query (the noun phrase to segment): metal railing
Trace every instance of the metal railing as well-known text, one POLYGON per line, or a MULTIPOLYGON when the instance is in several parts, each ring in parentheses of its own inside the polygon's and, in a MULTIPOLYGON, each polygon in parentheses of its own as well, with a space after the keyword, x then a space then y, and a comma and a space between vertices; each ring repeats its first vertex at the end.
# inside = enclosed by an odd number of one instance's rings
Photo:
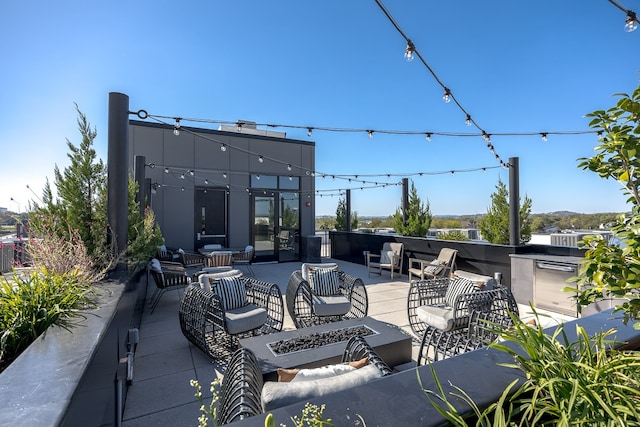
POLYGON ((321 257, 331 257, 331 242, 329 232, 329 230, 316 230, 315 233, 316 236, 321 237, 321 257))
POLYGON ((0 241, 0 273, 4 274, 11 271, 13 267, 19 267, 23 266, 27 263, 28 259, 26 251, 26 245, 24 241, 19 239, 7 239, 0 241))

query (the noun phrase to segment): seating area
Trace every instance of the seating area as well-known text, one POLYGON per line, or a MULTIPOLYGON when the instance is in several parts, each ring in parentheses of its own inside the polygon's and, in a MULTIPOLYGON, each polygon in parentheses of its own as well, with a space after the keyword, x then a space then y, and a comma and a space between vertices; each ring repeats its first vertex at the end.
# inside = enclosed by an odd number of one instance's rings
POLYGON ((279 287, 275 284, 265 282, 244 276, 237 270, 229 270, 217 273, 199 275, 199 281, 188 286, 181 301, 179 311, 180 326, 185 337, 197 347, 212 358, 226 358, 237 346, 237 338, 244 336, 267 334, 282 330, 284 315, 283 299, 279 287))
POLYGON ((362 279, 339 270, 338 265, 334 263, 314 264, 304 263, 299 270, 294 271, 289 278, 286 294, 288 312, 296 327, 300 328, 342 320, 366 317, 368 310, 368 298, 366 289, 362 279))
MULTIPOLYGON (((201 267, 188 268, 186 276, 193 283, 167 291, 154 308, 155 312, 150 316, 151 306, 143 316, 140 332, 140 340, 136 354, 133 387, 129 388, 124 411, 123 426, 130 427, 159 423, 170 423, 174 425, 193 425, 200 415, 199 404, 193 397, 194 389, 188 385, 190 379, 197 379, 205 392, 211 380, 218 377, 231 381, 234 366, 241 365, 243 373, 250 364, 246 351, 242 354, 243 362, 235 362, 232 356, 237 350, 239 340, 251 340, 253 334, 266 338, 273 331, 300 330, 304 323, 329 322, 346 316, 312 316, 313 304, 309 304, 310 282, 302 278, 302 271, 309 273, 307 265, 303 270, 303 263, 252 264, 254 277, 246 276, 246 272, 229 266, 214 273, 193 274, 205 269, 201 267), (225 329, 221 298, 216 292, 217 282, 224 276, 241 277, 247 292, 247 300, 268 312, 279 313, 266 316, 275 319, 275 325, 268 322, 263 326, 234 335, 225 329), (252 289, 271 289, 273 293, 263 291, 262 301, 248 295, 253 283, 259 282, 257 277, 272 285, 259 286, 252 289), (292 301, 300 300, 309 312, 289 307, 289 295, 281 295, 294 288, 292 301), (282 309, 265 308, 264 298, 273 301, 281 301, 282 309)), ((377 275, 362 281, 370 267, 342 261, 336 262, 330 259, 322 261, 321 267, 331 267, 342 278, 341 289, 352 289, 342 297, 351 294, 350 306, 355 306, 357 314, 350 322, 366 316, 393 325, 410 338, 412 362, 393 367, 393 371, 401 373, 417 366, 417 362, 425 363, 427 359, 437 360, 485 345, 492 337, 477 340, 468 332, 488 324, 472 311, 466 318, 466 322, 446 333, 436 332, 425 325, 425 329, 434 333, 414 335, 407 313, 412 287, 405 277, 377 275), (453 336, 460 341, 456 346, 445 346, 443 342, 452 342, 453 336), (435 348, 446 350, 440 354, 434 354, 435 348)), ((225 393, 233 401, 238 402, 227 386, 225 393)), ((154 280, 149 279, 149 293, 155 288, 154 280)), ((260 406, 255 406, 260 412, 264 410, 260 399, 260 406)), ((411 382, 415 382, 415 373, 411 373, 411 382)))
POLYGON ((392 373, 392 369, 383 361, 362 337, 353 337, 346 343, 341 363, 317 368, 279 370, 278 381, 264 381, 256 357, 251 350, 244 348, 239 349, 232 355, 222 382, 220 397, 220 426, 267 412, 294 403, 325 395, 357 386, 392 373))

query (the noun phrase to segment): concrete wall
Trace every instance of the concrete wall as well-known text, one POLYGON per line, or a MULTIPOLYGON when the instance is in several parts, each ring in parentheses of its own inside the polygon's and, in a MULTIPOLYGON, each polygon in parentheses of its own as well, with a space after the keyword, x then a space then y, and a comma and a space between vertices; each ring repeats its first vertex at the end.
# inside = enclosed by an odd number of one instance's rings
POLYGON ((315 170, 315 143, 268 136, 183 127, 179 135, 174 135, 172 126, 130 121, 129 133, 130 170, 132 171, 135 156, 144 156, 147 165, 153 164, 158 166, 145 168, 145 177, 160 185, 151 199, 151 204, 168 245, 194 251, 194 188, 203 187, 228 190, 228 216, 227 244, 232 247, 241 247, 249 243, 252 228, 250 198, 246 188, 251 188, 251 175, 297 176, 300 180, 300 235, 313 235, 315 230, 315 207, 313 201, 315 186, 313 174, 306 172, 315 170), (223 152, 219 147, 225 143, 228 148, 223 152), (185 172, 185 178, 181 180, 179 171, 185 172), (287 164, 292 165, 292 171, 287 171, 287 164), (171 172, 165 173, 164 167, 169 167, 171 172), (259 161, 258 156, 263 155, 264 161, 259 161))

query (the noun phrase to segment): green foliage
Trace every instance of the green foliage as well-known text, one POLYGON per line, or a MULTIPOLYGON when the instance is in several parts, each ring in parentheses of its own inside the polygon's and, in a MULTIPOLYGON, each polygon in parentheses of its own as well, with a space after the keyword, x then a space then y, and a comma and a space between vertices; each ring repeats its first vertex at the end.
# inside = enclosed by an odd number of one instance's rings
POLYGON ((165 243, 160 228, 156 223, 155 214, 152 209, 146 208, 142 217, 140 215, 140 203, 136 201, 136 197, 138 190, 138 186, 133 178, 129 175, 128 188, 128 235, 127 260, 130 270, 134 270, 138 267, 144 265, 153 257, 159 246, 165 243))
POLYGON ((436 239, 446 240, 461 241, 468 241, 469 239, 467 235, 458 230, 453 230, 448 232, 439 234, 436 239))
POLYGON ((81 315, 80 309, 94 306, 92 289, 73 272, 68 272, 60 274, 44 269, 38 269, 27 275, 22 275, 15 271, 10 277, 0 276, 0 370, 5 367, 23 351, 41 334, 51 325, 56 325, 68 329, 74 325, 74 319, 81 315))
MULTIPOLYGON (((491 198, 491 205, 486 215, 478 220, 478 227, 480 230, 483 238, 492 243, 506 245, 510 243, 510 208, 508 198, 508 191, 506 185, 499 179, 496 188, 496 192, 492 193, 491 198)), ((531 222, 530 215, 532 203, 531 199, 525 196, 524 202, 521 204, 519 213, 520 225, 520 244, 528 242, 531 238, 531 222)))
MULTIPOLYGON (((221 380, 217 378, 211 382, 210 391, 213 395, 209 404, 205 403, 202 394, 202 388, 197 380, 190 380, 190 385, 196 389, 195 396, 200 404, 201 415, 198 419, 198 427, 206 427, 210 421, 214 427, 218 426, 217 414, 218 404, 220 397, 220 390, 221 380)), ((332 424, 330 419, 324 420, 323 415, 325 405, 319 406, 311 404, 307 402, 303 409, 300 417, 297 416, 291 417, 294 427, 336 427, 332 424)), ((275 417, 270 412, 265 419, 265 427, 275 427, 275 417)), ((286 427, 286 424, 280 424, 281 427, 286 427)))
MULTIPOLYGON (((467 402, 473 410, 475 426, 534 426, 538 425, 559 426, 581 425, 620 426, 640 425, 640 351, 618 351, 611 348, 616 330, 601 331, 590 337, 581 326, 576 325, 576 339, 571 342, 562 324, 550 335, 545 333, 541 327, 533 327, 522 322, 514 315, 515 327, 502 333, 502 337, 508 344, 497 343, 490 345, 513 356, 514 362, 505 366, 523 371, 526 379, 519 383, 515 381, 507 387, 499 400, 483 410, 479 409, 466 393, 458 387, 452 395, 467 402)), ((437 391, 425 390, 430 400, 453 425, 466 426, 472 421, 462 417, 449 402, 437 378, 437 391)))
POLYGON ((106 166, 99 160, 93 146, 97 133, 76 105, 78 116, 78 127, 82 137, 81 145, 75 146, 67 139, 68 155, 71 164, 61 172, 56 164, 54 168, 55 183, 58 197, 54 199, 52 190, 48 180, 43 191, 42 206, 34 202, 29 217, 29 227, 35 238, 53 232, 62 240, 72 240, 72 234, 80 237, 89 256, 93 258, 93 264, 100 269, 107 269, 112 264, 113 256, 107 237, 108 229, 106 207, 107 192, 106 183, 106 166))
POLYGON ((394 217, 394 228, 397 233, 404 236, 425 237, 431 225, 432 217, 430 210, 429 201, 424 205, 417 193, 417 190, 412 180, 409 195, 408 205, 406 215, 407 219, 405 224, 403 220, 403 214, 400 208, 397 208, 394 217))
POLYGON ((433 217, 431 224, 431 228, 440 229, 447 229, 464 228, 460 219, 451 218, 433 217))
POLYGON ((630 213, 618 215, 610 229, 619 243, 611 244, 599 236, 587 236, 581 243, 588 248, 580 268, 580 275, 577 279, 578 303, 580 307, 605 298, 619 298, 627 301, 616 306, 616 310, 624 313, 625 323, 633 319, 635 328, 640 329, 640 267, 640 175, 637 171, 640 166, 638 152, 640 145, 640 86, 631 95, 619 94, 620 98, 615 106, 606 111, 599 110, 587 115, 591 120, 589 126, 603 132, 593 157, 578 159, 580 168, 594 172, 604 179, 614 179, 621 185, 623 193, 628 196, 627 201, 632 207, 630 213))
MULTIPOLYGON (((336 210, 335 229, 337 231, 347 231, 347 209, 346 202, 345 198, 339 198, 338 205, 336 210)), ((357 229, 359 220, 358 219, 357 212, 351 212, 351 230, 357 229)))

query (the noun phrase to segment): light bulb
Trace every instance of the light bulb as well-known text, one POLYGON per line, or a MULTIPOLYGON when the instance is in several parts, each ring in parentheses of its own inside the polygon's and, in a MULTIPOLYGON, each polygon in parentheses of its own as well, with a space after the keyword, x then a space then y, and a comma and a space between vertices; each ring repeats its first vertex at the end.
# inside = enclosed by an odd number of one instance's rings
POLYGON ((175 121, 174 128, 173 132, 175 136, 181 135, 180 134, 180 129, 181 125, 180 122, 180 118, 176 118, 175 121))
POLYGON ((548 138, 547 133, 542 133, 541 136, 541 138, 543 142, 547 142, 548 138))
POLYGON ((209 183, 208 179, 205 179, 204 183, 206 184, 204 185, 208 185, 209 183))
POLYGON ((227 179, 225 178, 227 178, 227 173, 223 173, 223 178, 227 179))
POLYGON ((431 141, 431 138, 432 134, 431 133, 427 133, 426 136, 426 141, 429 142, 431 141))
POLYGON ((222 144, 220 147, 220 150, 224 152, 228 149, 227 148, 226 144, 222 144))
POLYGON ((261 154, 258 159, 259 162, 262 163, 264 162, 263 156, 261 154))
POLYGON ((310 137, 312 136, 312 133, 313 129, 312 128, 308 128, 307 136, 310 137))
POLYGON ((165 168, 164 171, 167 175, 169 172, 169 168, 165 168))
POLYGON ((415 47, 411 41, 412 40, 407 40, 407 46, 405 51, 404 56, 407 62, 412 62, 415 56, 414 54, 415 52, 415 47))
POLYGON ((189 174, 192 176, 194 176, 194 171, 193 170, 189 170, 189 174))
POLYGON ((256 179, 259 180, 260 180, 260 175, 256 175, 256 179))
POLYGON ((637 20, 635 12, 631 11, 627 11, 627 17, 625 23, 624 30, 627 32, 632 32, 636 30, 638 26, 637 20))
POLYGON ((471 126, 472 122, 471 117, 469 114, 467 114, 465 122, 466 126, 471 126))
POLYGON ((443 100, 445 103, 449 103, 451 99, 451 93, 449 89, 447 88, 446 87, 443 96, 443 100))
POLYGON ((185 179, 185 175, 183 174, 181 174, 180 179, 185 179))
POLYGON ((366 131, 368 132, 368 136, 371 140, 373 137, 373 131, 371 130, 366 131))
POLYGON ((292 170, 292 168, 291 164, 288 164, 287 166, 287 170, 290 171, 292 170))
POLYGON ((154 167, 155 169, 155 163, 150 163, 149 166, 149 168, 153 169, 154 167))

